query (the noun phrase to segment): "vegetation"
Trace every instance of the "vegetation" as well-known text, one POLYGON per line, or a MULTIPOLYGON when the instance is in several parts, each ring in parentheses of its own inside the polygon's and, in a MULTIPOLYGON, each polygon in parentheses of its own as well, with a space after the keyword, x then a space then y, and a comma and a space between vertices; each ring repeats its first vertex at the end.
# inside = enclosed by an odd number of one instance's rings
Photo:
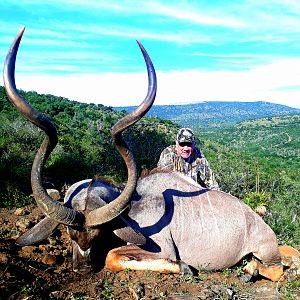
MULTIPOLYGON (((280 242, 300 246, 299 228, 300 162, 300 135, 300 115, 285 115, 242 122, 226 129, 209 134, 202 131, 199 137, 199 143, 215 172, 222 190, 230 193, 245 201, 249 206, 265 205, 268 209, 266 221, 276 233, 280 242)), ((113 147, 110 134, 110 130, 114 123, 127 112, 117 111, 99 104, 85 104, 50 95, 40 95, 34 92, 20 92, 37 110, 46 113, 58 128, 59 143, 47 163, 45 170, 45 186, 54 187, 60 190, 63 186, 85 178, 90 178, 97 174, 119 182, 126 180, 126 169, 123 161, 113 147)), ((23 206, 31 201, 30 170, 35 153, 45 135, 17 113, 8 100, 2 87, 0 87, 0 120, 2 125, 0 129, 0 173, 1 181, 0 192, 1 206, 23 206)), ((125 138, 137 159, 139 169, 155 167, 161 151, 168 145, 173 143, 178 127, 175 123, 154 117, 146 117, 125 132, 125 138)), ((193 120, 192 128, 196 127, 197 118, 193 120)), ((262 101, 260 105, 268 105, 262 101)), ((241 109, 236 111, 243 113, 241 109)))
MULTIPOLYGON (((103 105, 85 104, 50 95, 40 95, 34 92, 21 92, 22 96, 29 101, 34 108, 44 113, 56 124, 59 138, 59 143, 48 160, 44 174, 46 187, 60 189, 65 184, 69 184, 85 178, 90 178, 97 174, 107 177, 116 182, 122 182, 126 179, 127 171, 123 161, 112 145, 110 129, 126 112, 117 112, 103 105)), ((45 134, 18 114, 7 98, 3 87, 0 87, 0 120, 2 125, 0 129, 0 153, 1 157, 0 170, 1 184, 0 188, 1 206, 21 206, 28 203, 30 192, 30 170, 36 152, 45 134)), ((137 159, 139 170, 142 166, 149 169, 154 167, 161 150, 172 142, 178 129, 173 123, 155 118, 146 118, 125 132, 125 138, 137 159)))

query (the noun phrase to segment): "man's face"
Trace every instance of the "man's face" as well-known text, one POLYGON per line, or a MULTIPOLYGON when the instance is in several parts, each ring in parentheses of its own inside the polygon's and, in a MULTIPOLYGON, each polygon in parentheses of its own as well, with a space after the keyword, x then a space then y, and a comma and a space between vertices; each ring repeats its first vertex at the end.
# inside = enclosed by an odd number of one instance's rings
POLYGON ((192 153, 194 145, 194 143, 190 142, 179 142, 181 143, 176 142, 176 148, 177 152, 181 157, 185 159, 189 158, 192 153))

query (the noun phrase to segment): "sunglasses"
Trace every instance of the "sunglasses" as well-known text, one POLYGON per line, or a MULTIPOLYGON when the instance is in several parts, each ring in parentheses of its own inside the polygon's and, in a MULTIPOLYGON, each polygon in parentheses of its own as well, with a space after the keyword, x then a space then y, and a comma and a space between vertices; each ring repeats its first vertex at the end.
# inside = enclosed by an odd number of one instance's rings
POLYGON ((179 146, 182 147, 188 146, 186 147, 192 147, 192 143, 188 142, 181 142, 180 141, 179 146))

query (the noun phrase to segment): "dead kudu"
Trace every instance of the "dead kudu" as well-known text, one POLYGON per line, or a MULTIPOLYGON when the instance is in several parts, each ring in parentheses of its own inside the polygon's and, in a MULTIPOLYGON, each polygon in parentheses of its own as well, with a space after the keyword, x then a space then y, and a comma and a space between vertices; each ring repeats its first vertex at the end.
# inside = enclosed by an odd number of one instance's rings
POLYGON ((46 216, 43 220, 16 240, 19 245, 33 244, 47 238, 59 224, 66 224, 73 244, 73 254, 74 270, 88 269, 92 264, 100 266, 106 256, 106 266, 114 272, 128 268, 135 270, 150 270, 162 272, 190 272, 190 267, 198 269, 222 269, 235 265, 246 255, 253 253, 255 259, 244 269, 251 274, 258 273, 274 281, 278 280, 283 275, 283 268, 275 234, 261 218, 240 200, 224 192, 204 189, 191 180, 176 172, 162 173, 157 172, 139 180, 133 155, 122 138, 122 132, 143 117, 153 104, 156 94, 156 74, 151 61, 145 49, 139 44, 146 63, 148 74, 148 94, 138 108, 118 121, 112 128, 113 143, 126 163, 128 171, 128 178, 125 188, 121 193, 112 185, 100 180, 84 180, 75 184, 67 191, 64 205, 50 198, 42 184, 42 171, 45 163, 58 141, 56 129, 46 116, 38 112, 24 99, 19 94, 15 85, 15 62, 18 49, 24 30, 23 28, 14 41, 8 53, 4 68, 4 82, 8 98, 22 115, 45 132, 46 136, 35 157, 31 174, 32 189, 36 202, 46 216), (103 249, 103 256, 99 255, 103 249))

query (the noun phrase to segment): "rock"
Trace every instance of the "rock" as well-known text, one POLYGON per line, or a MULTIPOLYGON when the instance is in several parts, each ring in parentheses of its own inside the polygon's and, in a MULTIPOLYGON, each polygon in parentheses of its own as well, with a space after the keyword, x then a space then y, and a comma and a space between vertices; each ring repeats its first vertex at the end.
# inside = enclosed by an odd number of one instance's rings
POLYGON ((59 191, 55 189, 47 189, 47 192, 49 196, 53 199, 58 201, 59 200, 61 199, 59 191))
POLYGON ((16 229, 12 229, 10 233, 10 237, 14 239, 18 238, 20 235, 20 231, 19 230, 15 228, 16 229))
MULTIPOLYGON (((49 294, 51 300, 52 299, 67 299, 69 295, 69 292, 67 291, 54 291, 49 294)), ((74 297, 73 299, 75 299, 74 297)))
POLYGON ((230 289, 225 287, 222 287, 220 290, 222 294, 223 296, 224 294, 225 299, 233 299, 234 292, 230 289))
POLYGON ((279 292, 275 287, 269 286, 262 286, 258 287, 245 290, 240 294, 238 299, 265 300, 284 300, 283 296, 281 296, 279 292))
POLYGON ((22 216, 29 215, 30 213, 29 209, 28 208, 20 207, 18 209, 17 207, 14 213, 16 216, 22 216))
POLYGON ((56 264, 56 257, 52 255, 48 254, 46 254, 42 259, 42 263, 47 264, 45 265, 54 266, 52 265, 56 264))
POLYGON ((199 298, 199 297, 187 295, 171 295, 173 296, 169 296, 165 299, 170 300, 198 300, 199 298))
POLYGON ((252 275, 248 273, 245 273, 240 276, 240 281, 244 283, 250 282, 252 278, 252 275))
POLYGON ((224 299, 228 300, 233 299, 233 291, 228 288, 224 287, 220 285, 214 285, 210 287, 212 291, 213 292, 217 295, 220 296, 220 299, 224 299))
POLYGON ((197 296, 199 297, 198 298, 202 300, 211 299, 218 299, 218 296, 212 291, 207 287, 206 287, 202 289, 201 290, 201 294, 197 296))
POLYGON ((60 249, 54 249, 51 254, 52 254, 56 256, 62 256, 62 253, 60 249))
POLYGON ((255 209, 255 211, 259 216, 264 217, 266 215, 267 211, 266 207, 262 205, 261 206, 257 206, 255 209))
POLYGON ((0 263, 6 264, 7 262, 8 264, 8 255, 4 253, 0 253, 0 263))
POLYGON ((17 226, 20 231, 24 231, 30 227, 31 227, 31 223, 30 220, 29 220, 25 218, 23 218, 19 219, 16 223, 16 228, 17 226))
POLYGON ((57 245, 57 241, 54 239, 50 237, 49 236, 48 240, 51 246, 53 246, 57 245))
POLYGON ((131 294, 134 299, 138 300, 144 297, 145 293, 144 284, 141 282, 136 282, 136 283, 129 285, 129 290, 131 294))
POLYGON ((30 257, 30 255, 34 252, 35 246, 25 246, 21 248, 21 255, 24 257, 30 257))
POLYGON ((17 208, 14 213, 14 214, 18 216, 22 216, 25 215, 25 212, 23 208, 17 208))
POLYGON ((299 280, 300 278, 300 258, 298 257, 292 257, 291 259, 291 263, 290 267, 286 270, 284 275, 285 279, 290 280, 288 281, 295 280, 299 280))
POLYGON ((256 300, 282 300, 285 298, 282 298, 277 289, 270 287, 266 286, 263 286, 258 288, 254 289, 252 295, 256 300))
POLYGON ((42 244, 38 246, 40 251, 44 252, 48 252, 49 251, 51 246, 49 245, 42 244))

